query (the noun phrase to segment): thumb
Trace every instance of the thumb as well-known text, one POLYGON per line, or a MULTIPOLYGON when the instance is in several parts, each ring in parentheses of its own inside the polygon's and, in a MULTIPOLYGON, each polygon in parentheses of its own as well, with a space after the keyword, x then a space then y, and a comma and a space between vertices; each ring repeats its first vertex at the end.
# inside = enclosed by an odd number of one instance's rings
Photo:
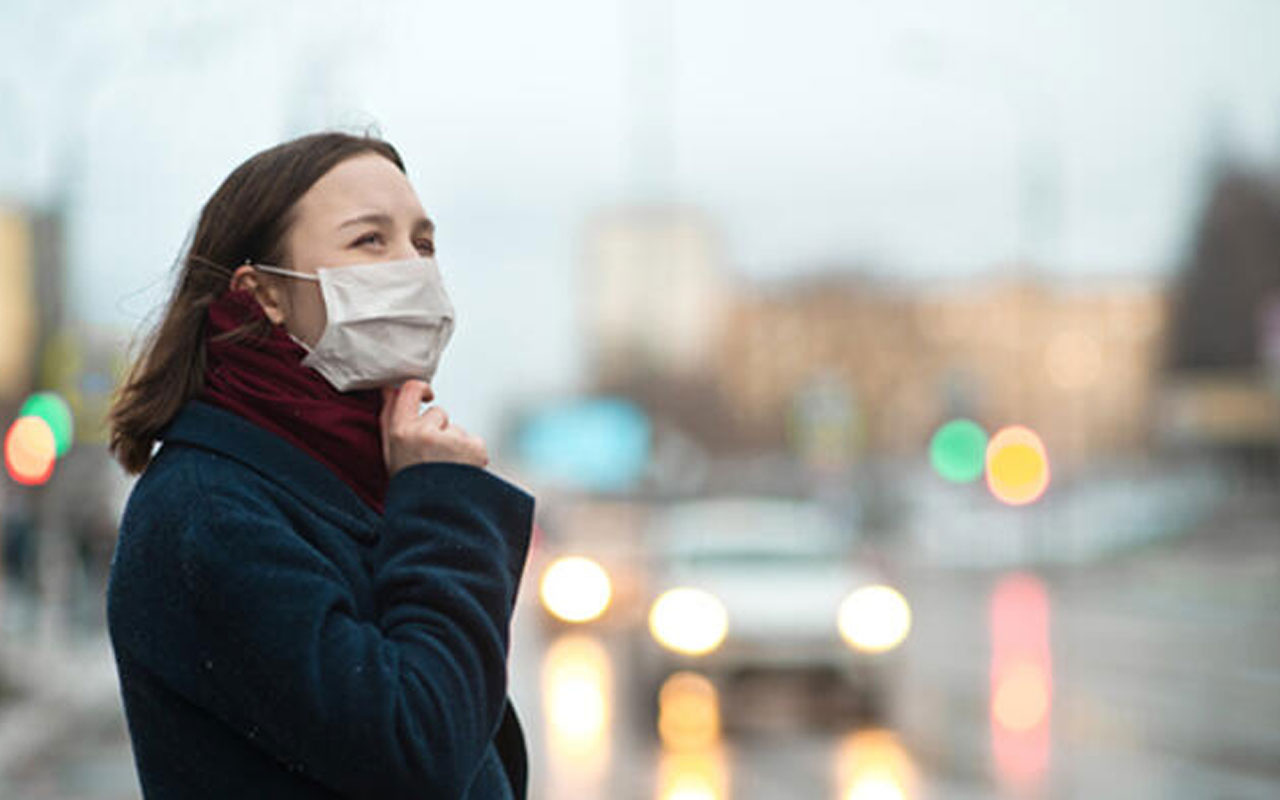
POLYGON ((385 385, 381 387, 382 405, 379 415, 379 422, 380 428, 385 436, 398 391, 398 387, 385 385))

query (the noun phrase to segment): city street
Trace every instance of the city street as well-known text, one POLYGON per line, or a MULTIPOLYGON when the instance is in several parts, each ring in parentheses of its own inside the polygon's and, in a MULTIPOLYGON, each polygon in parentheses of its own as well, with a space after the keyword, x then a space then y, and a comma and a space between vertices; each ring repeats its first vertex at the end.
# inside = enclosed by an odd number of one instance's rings
POLYGON ((497 3, 11 0, 0 30, 0 652, 0 800, 142 800, 143 783, 191 797, 328 794, 322 783, 367 800, 407 783, 409 793, 499 794, 515 754, 510 714, 483 730, 507 689, 528 747, 527 800, 1280 800, 1280 46, 1280 2, 866 3, 605 2, 497 3), (122 691, 144 756, 138 773, 122 691))
MULTIPOLYGON (((531 795, 548 800, 606 798, 735 798, 1069 798, 1274 798, 1280 791, 1280 542, 1274 522, 1280 512, 1275 497, 1233 497, 1196 532, 1096 564, 1035 572, 946 569, 903 565, 897 574, 914 610, 914 623, 884 722, 816 718, 804 686, 780 682, 753 687, 723 705, 719 697, 700 697, 713 719, 710 735, 660 740, 643 725, 632 643, 620 632, 591 635, 571 631, 543 640, 529 583, 517 618, 512 690, 524 720, 533 760, 531 795)), ((99 680, 80 693, 47 693, 22 715, 4 715, 1 796, 34 800, 123 800, 138 797, 123 724, 108 683, 99 680)), ((104 667, 102 646, 85 650, 99 660, 57 673, 68 683, 104 667)))
POLYGON ((882 798, 1086 797, 1091 798, 1273 798, 1280 792, 1280 547, 1275 501, 1233 500, 1194 535, 1141 550, 1103 565, 1062 569, 1047 574, 915 570, 903 575, 905 592, 913 601, 915 623, 891 716, 884 728, 852 722, 825 732, 809 731, 801 704, 780 695, 756 707, 736 708, 745 731, 695 753, 663 752, 635 734, 625 694, 629 675, 624 650, 609 642, 603 662, 610 723, 595 751, 547 729, 537 740, 547 749, 541 786, 551 788, 543 797, 882 798), (1002 646, 1014 662, 1006 685, 999 662, 1002 646), (1047 628, 1036 630, 1036 598, 1043 598, 1047 628), (1037 664, 1037 640, 1048 644, 1047 658, 1037 664))

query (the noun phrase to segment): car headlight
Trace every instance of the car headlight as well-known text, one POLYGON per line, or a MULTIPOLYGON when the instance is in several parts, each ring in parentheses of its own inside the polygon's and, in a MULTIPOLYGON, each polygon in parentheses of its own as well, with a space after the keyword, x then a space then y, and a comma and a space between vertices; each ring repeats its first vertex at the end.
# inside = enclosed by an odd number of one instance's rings
POLYGON ((728 631, 728 616, 724 605, 711 593, 693 588, 676 588, 663 593, 654 603, 649 614, 649 628, 655 640, 665 647, 679 653, 698 656, 713 652, 724 640, 728 631))
POLYGON ((601 616, 607 608, 612 598, 612 586, 608 574, 598 562, 584 556, 566 556, 556 560, 544 571, 540 586, 540 597, 543 605, 550 614, 564 621, 576 623, 588 622, 601 616))
POLYGON ((881 653, 894 649, 906 639, 911 627, 911 613, 908 603, 898 591, 886 585, 873 585, 861 588, 848 595, 839 607, 837 621, 840 634, 852 648, 868 653, 881 653))

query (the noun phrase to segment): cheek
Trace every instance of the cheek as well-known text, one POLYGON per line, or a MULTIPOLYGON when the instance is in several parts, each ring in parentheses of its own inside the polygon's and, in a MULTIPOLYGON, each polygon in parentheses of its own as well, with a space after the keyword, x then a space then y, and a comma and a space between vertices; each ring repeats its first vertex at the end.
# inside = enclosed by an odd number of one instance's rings
POLYGON ((317 284, 308 282, 292 291, 290 300, 291 304, 289 322, 290 332, 313 347, 322 333, 326 320, 325 310, 321 291, 317 284))

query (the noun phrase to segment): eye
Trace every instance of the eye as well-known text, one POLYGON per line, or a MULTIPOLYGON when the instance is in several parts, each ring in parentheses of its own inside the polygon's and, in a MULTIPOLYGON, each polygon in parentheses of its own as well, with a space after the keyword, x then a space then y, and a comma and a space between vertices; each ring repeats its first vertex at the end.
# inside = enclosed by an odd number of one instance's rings
POLYGON ((419 251, 425 255, 434 255, 435 251, 434 242, 430 239, 420 239, 415 242, 415 246, 419 251))
POLYGON ((382 240, 382 234, 375 231, 363 235, 353 242, 351 246, 360 246, 367 243, 380 243, 382 240))

